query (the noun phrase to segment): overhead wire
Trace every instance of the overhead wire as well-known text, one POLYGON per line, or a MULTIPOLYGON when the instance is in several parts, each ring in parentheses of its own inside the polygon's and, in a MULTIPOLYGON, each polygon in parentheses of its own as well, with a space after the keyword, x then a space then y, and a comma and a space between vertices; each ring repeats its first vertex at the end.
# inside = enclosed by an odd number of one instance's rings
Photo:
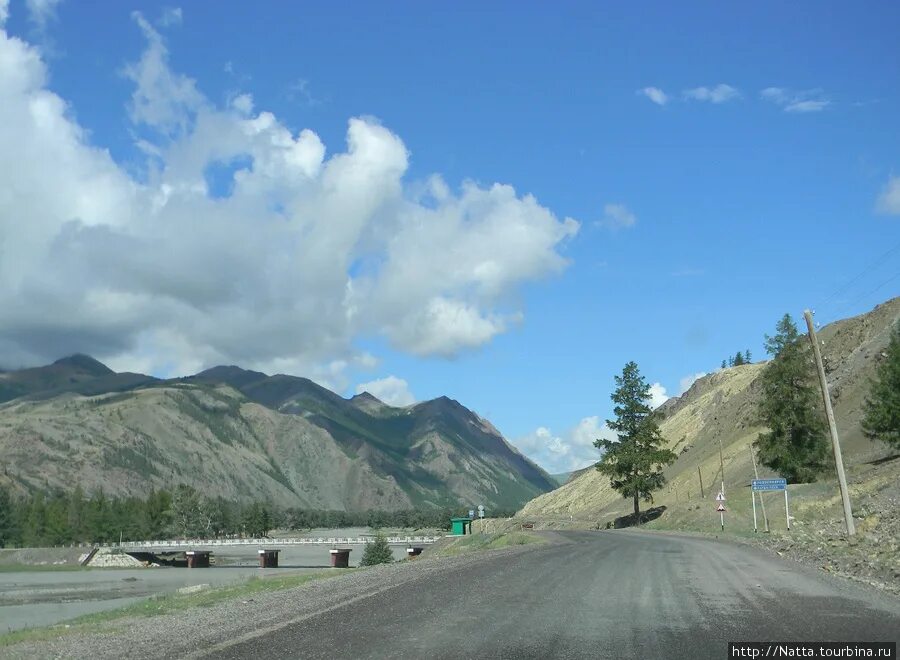
MULTIPOLYGON (((855 284, 860 281, 862 277, 871 272, 886 262, 890 256, 896 252, 900 251, 900 242, 898 242, 865 267, 858 273, 827 297, 818 307, 827 307, 830 302, 840 295, 848 291, 855 284)), ((880 283, 879 285, 870 291, 849 301, 840 302, 831 310, 834 314, 862 300, 875 293, 886 285, 900 277, 900 273, 897 274, 880 283)))

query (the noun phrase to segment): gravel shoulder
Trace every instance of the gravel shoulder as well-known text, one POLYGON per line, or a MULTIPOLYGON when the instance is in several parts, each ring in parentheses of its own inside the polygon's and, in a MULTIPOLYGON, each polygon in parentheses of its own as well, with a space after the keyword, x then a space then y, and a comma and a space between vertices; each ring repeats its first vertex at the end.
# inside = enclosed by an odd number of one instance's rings
MULTIPOLYGON (((424 558, 363 569, 324 580, 315 580, 296 588, 258 593, 246 598, 234 598, 208 606, 152 616, 118 618, 82 627, 55 629, 61 636, 40 641, 27 641, 0 647, 0 658, 127 658, 136 659, 188 657, 197 652, 207 653, 221 644, 255 636, 353 603, 379 593, 440 574, 458 571, 461 567, 496 561, 528 551, 534 545, 513 547, 468 554, 464 556, 424 558)), ((548 541, 563 541, 554 535, 547 534, 548 541)))

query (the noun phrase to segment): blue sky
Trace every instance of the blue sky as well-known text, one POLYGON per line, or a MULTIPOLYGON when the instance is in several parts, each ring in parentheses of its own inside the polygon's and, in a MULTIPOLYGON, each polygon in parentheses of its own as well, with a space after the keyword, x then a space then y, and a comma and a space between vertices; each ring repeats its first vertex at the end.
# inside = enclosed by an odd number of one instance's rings
POLYGON ((245 5, 0 0, 6 34, 0 54, 0 89, 9 102, 0 132, 0 268, 8 283, 0 298, 9 313, 0 323, 0 364, 39 363, 75 350, 90 352, 117 368, 177 376, 219 362, 307 375, 349 396, 362 384, 397 403, 447 394, 487 417, 511 440, 551 471, 581 467, 594 457, 589 444, 611 412, 612 377, 635 359, 658 395, 677 395, 694 374, 715 370, 725 356, 746 348, 761 360, 763 336, 783 313, 813 307, 821 323, 863 312, 900 291, 900 225, 900 5, 893 3, 720 3, 489 3, 260 3, 245 5))

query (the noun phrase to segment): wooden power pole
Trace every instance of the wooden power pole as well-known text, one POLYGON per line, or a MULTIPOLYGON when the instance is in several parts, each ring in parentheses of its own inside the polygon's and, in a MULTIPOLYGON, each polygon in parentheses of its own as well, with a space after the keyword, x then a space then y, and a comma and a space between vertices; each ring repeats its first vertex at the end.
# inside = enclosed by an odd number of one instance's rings
POLYGON ((720 458, 721 488, 721 492, 724 496, 725 492, 724 466, 723 451, 721 437, 718 437, 719 450, 720 458))
POLYGON ((848 536, 855 536, 855 528, 848 488, 846 480, 838 434, 819 346, 816 335, 810 310, 804 310, 804 316, 808 329, 808 333, 813 349, 831 437, 834 457, 839 483, 845 521, 848 536))

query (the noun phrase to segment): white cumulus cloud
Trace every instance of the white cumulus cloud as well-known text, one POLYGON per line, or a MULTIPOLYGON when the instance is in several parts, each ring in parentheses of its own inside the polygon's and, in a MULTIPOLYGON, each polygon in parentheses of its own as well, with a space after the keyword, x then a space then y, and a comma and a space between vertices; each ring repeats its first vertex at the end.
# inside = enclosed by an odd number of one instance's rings
POLYGON ((738 89, 726 84, 719 84, 713 87, 709 87, 703 86, 683 91, 683 98, 690 100, 703 101, 718 104, 733 100, 740 98, 740 93, 738 89))
POLYGON ((694 383, 701 378, 707 375, 707 372, 697 372, 699 373, 690 374, 680 379, 679 384, 679 396, 680 396, 687 392, 694 383))
MULTIPOLYGON (((26 0, 26 9, 28 13, 29 20, 40 30, 46 29, 48 23, 56 17, 56 13, 61 0, 26 0)), ((1 15, 3 10, 0 10, 1 15)))
POLYGON ((561 435, 556 435, 548 427, 540 427, 528 434, 513 441, 520 450, 552 474, 566 472, 584 468, 598 461, 601 455, 593 443, 597 438, 614 439, 615 435, 597 416, 585 417, 576 425, 561 435))
POLYGON ((653 409, 657 408, 667 401, 670 397, 667 393, 666 388, 657 381, 650 386, 650 397, 649 406, 653 409))
POLYGON ((163 27, 177 26, 182 24, 183 18, 183 13, 181 7, 165 7, 159 20, 158 24, 163 27))
POLYGON ((659 88, 650 86, 638 90, 638 93, 643 95, 657 105, 664 106, 668 102, 669 98, 665 92, 659 88))
POLYGON ((390 375, 384 378, 375 380, 357 385, 355 390, 356 394, 367 392, 387 404, 396 407, 402 407, 411 405, 416 403, 416 399, 410 389, 406 380, 390 375))
POLYGON ((400 136, 370 117, 353 117, 347 122, 346 145, 330 152, 312 129, 293 130, 271 112, 256 109, 248 92, 222 106, 210 101, 193 78, 172 69, 165 39, 139 13, 133 16, 147 46, 139 58, 123 68, 134 89, 127 113, 145 162, 140 178, 118 162, 74 120, 75 110, 48 86, 48 72, 39 49, 0 30, 0 290, 0 365, 13 366, 42 363, 76 351, 161 374, 182 374, 215 364, 233 363, 270 372, 301 373, 330 384, 340 383, 347 369, 372 361, 353 346, 360 335, 384 337, 397 349, 423 355, 452 355, 484 344, 523 320, 514 295, 522 284, 557 274, 568 265, 562 248, 580 229, 574 218, 560 218, 533 197, 504 184, 481 185, 470 181, 451 189, 438 174, 424 182, 408 180, 409 153, 400 136))
POLYGON ((637 222, 637 218, 635 214, 627 208, 624 204, 611 203, 604 206, 602 219, 597 223, 604 227, 614 228, 628 228, 634 226, 637 222))
POLYGON ((777 87, 767 87, 760 92, 760 97, 783 108, 785 112, 794 113, 806 113, 822 111, 831 104, 831 101, 824 97, 821 89, 795 90, 777 87))
POLYGON ((896 215, 900 215, 900 176, 891 176, 881 192, 876 202, 876 211, 883 214, 896 215))

